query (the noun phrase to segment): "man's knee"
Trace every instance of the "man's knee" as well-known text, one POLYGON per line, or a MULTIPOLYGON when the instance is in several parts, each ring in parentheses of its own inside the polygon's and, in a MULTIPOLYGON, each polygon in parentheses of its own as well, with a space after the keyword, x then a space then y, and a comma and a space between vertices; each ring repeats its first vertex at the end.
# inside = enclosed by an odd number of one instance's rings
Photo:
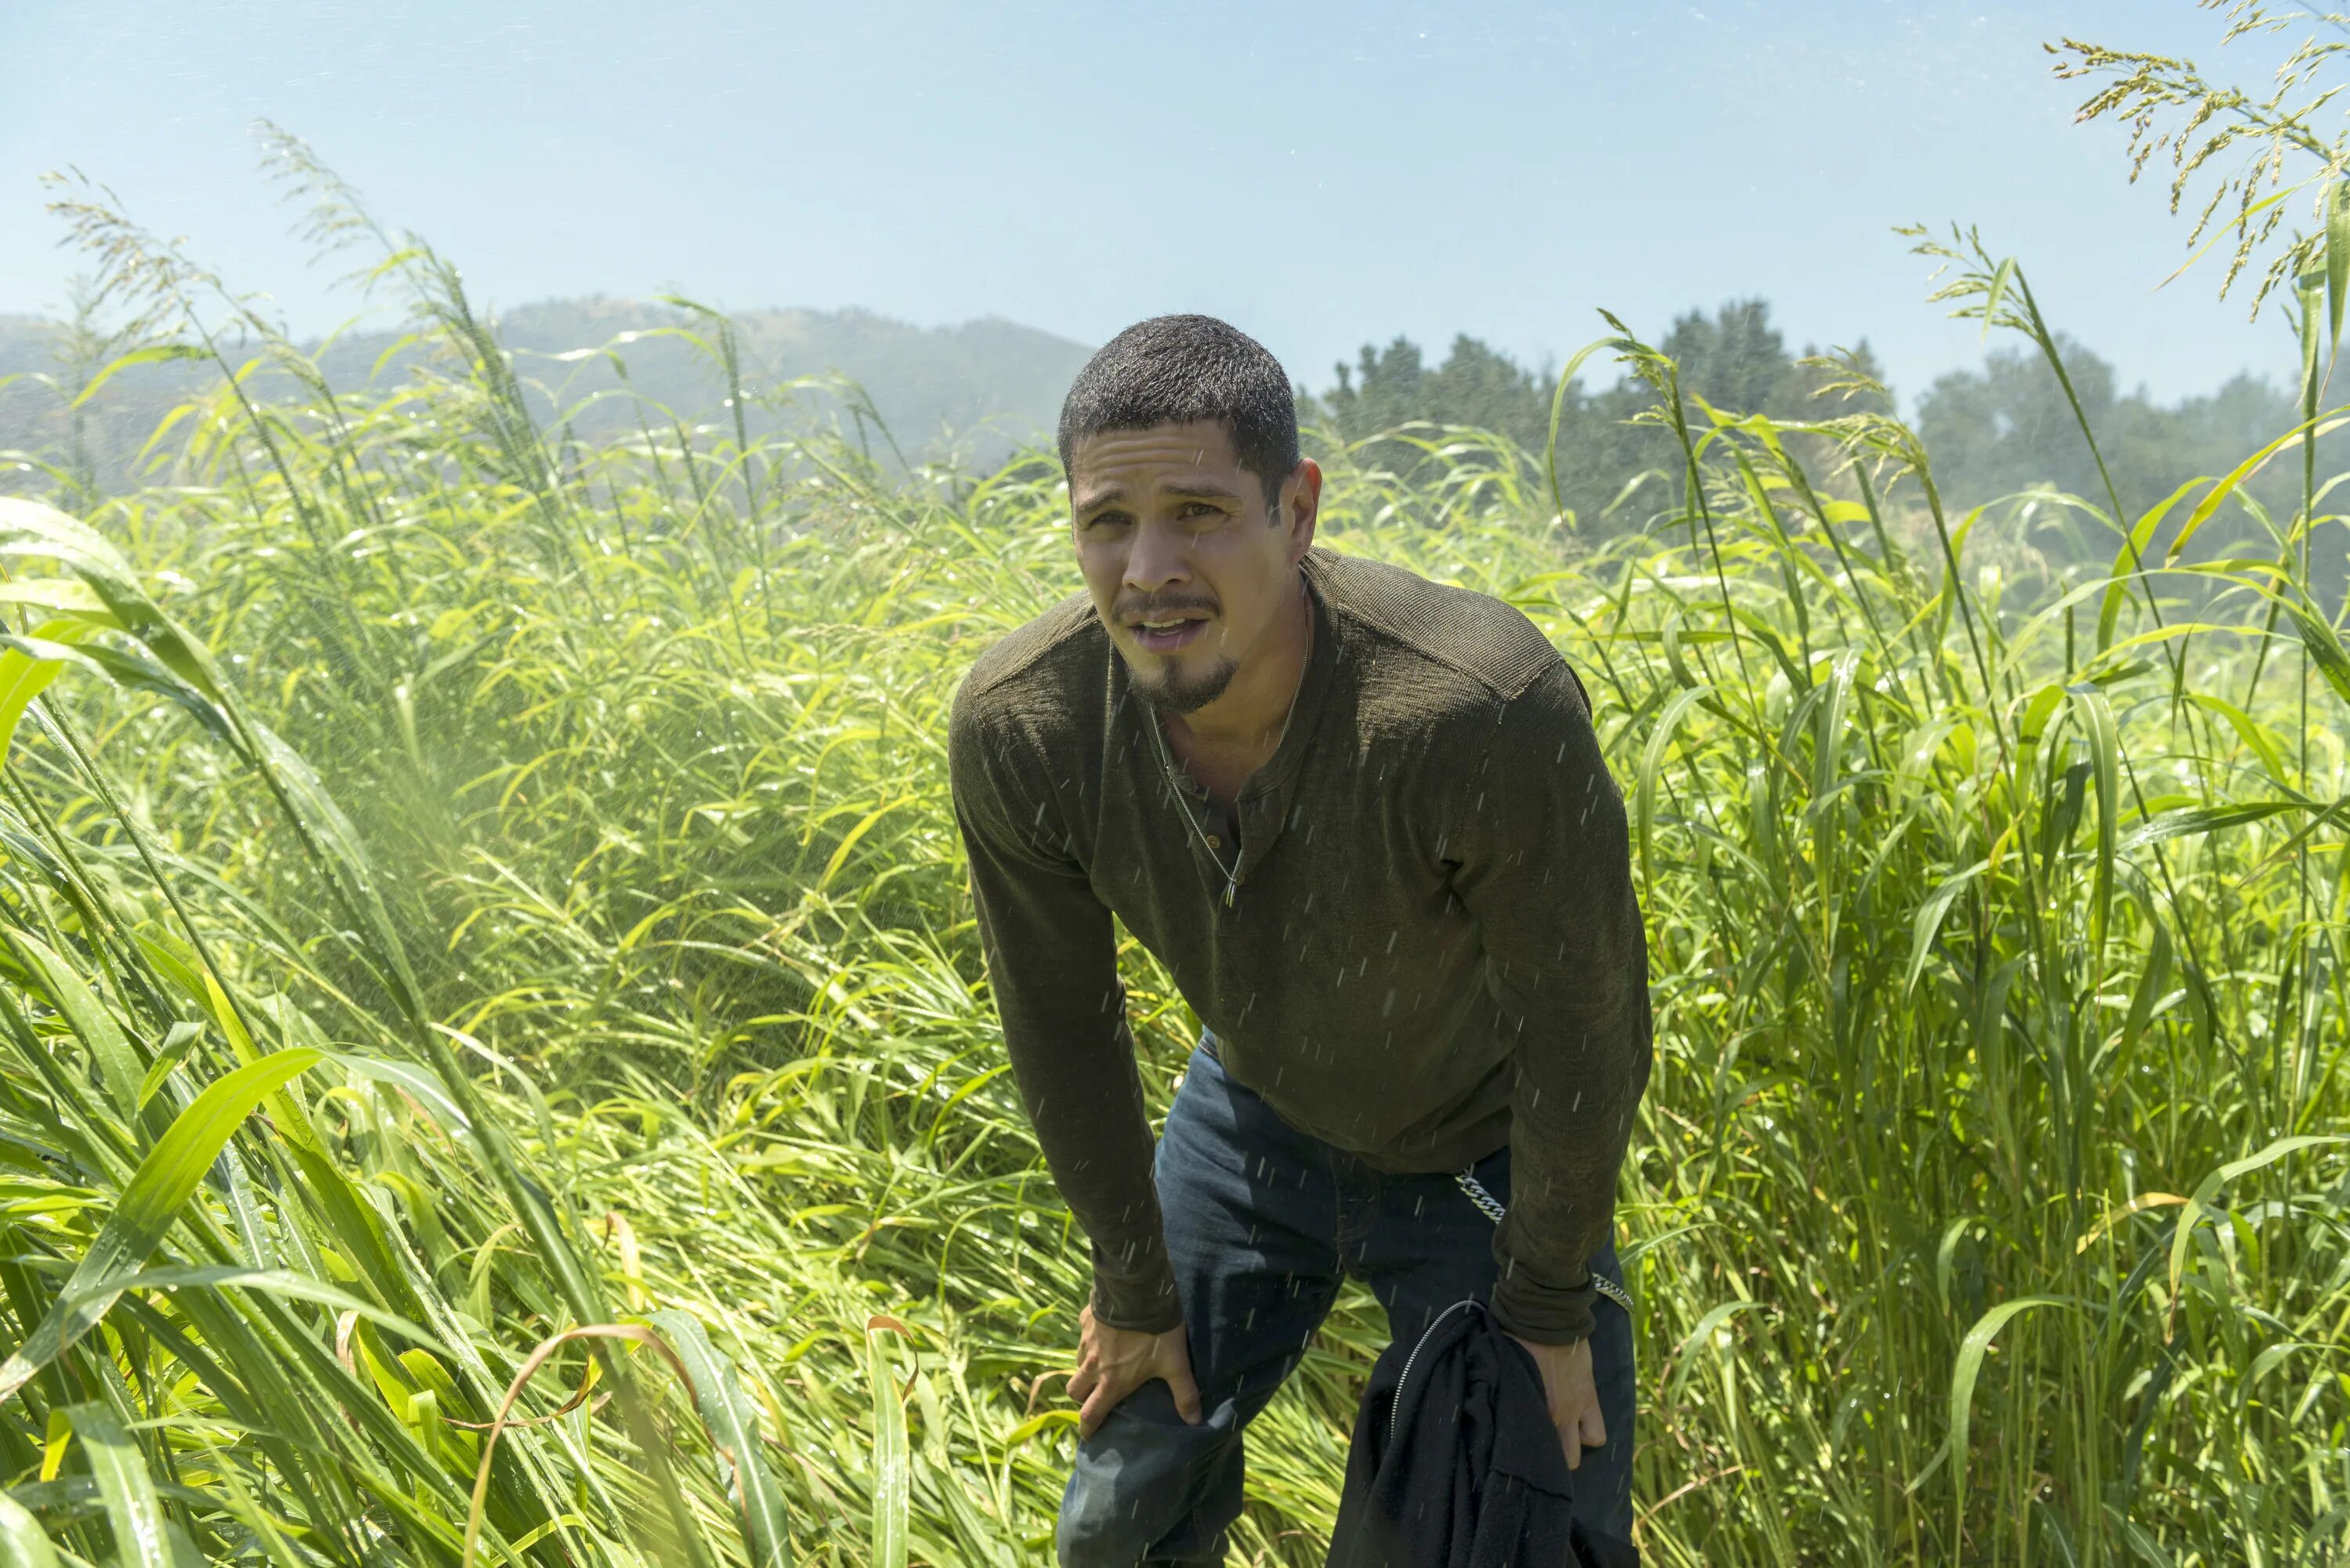
POLYGON ((1140 1563, 1220 1563, 1225 1531, 1241 1511, 1243 1460, 1236 1412, 1229 1401, 1215 1407, 1196 1426, 1181 1420, 1163 1383, 1152 1382, 1129 1396, 1078 1449, 1055 1530, 1058 1560, 1065 1568, 1135 1568, 1140 1563))

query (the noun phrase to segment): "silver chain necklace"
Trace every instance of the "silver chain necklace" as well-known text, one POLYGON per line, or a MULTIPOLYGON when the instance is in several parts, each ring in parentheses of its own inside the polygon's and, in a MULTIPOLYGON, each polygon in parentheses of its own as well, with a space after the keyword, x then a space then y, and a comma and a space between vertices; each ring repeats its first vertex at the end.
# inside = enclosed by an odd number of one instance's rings
MULTIPOLYGON (((1227 909, 1234 907, 1240 855, 1237 844, 1232 864, 1228 867, 1207 838, 1191 808, 1180 798, 1181 785, 1176 778, 1176 765, 1169 751, 1157 711, 1149 714, 1150 730, 1162 764, 1179 795, 1177 805, 1190 830, 1218 869, 1226 875, 1222 900, 1227 909)), ((1275 742, 1273 754, 1277 756, 1287 732, 1310 665, 1314 644, 1315 621, 1309 598, 1307 604, 1307 637, 1305 655, 1301 666, 1300 677, 1275 742)))

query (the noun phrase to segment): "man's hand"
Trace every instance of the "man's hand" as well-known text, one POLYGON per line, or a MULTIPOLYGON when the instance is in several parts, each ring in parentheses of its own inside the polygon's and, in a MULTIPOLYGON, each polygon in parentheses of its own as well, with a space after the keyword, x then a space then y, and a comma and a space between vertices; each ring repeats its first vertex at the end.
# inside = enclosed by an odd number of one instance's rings
MULTIPOLYGON (((1157 1334, 1118 1328, 1097 1323, 1089 1303, 1081 1313, 1080 1362, 1068 1385, 1070 1397, 1081 1401, 1079 1435, 1089 1438, 1115 1407, 1138 1387, 1153 1378, 1164 1378, 1172 1392, 1177 1408, 1189 1424, 1201 1421, 1201 1400, 1189 1361, 1187 1336, 1183 1324, 1157 1334)), ((1585 1379, 1589 1385, 1588 1356, 1586 1352, 1585 1379)))
POLYGON ((1570 1471, 1579 1468, 1582 1449, 1603 1448, 1607 1439, 1594 1378, 1590 1344, 1587 1338, 1569 1345, 1539 1345, 1511 1335, 1533 1355, 1540 1370, 1549 1413, 1557 1428, 1570 1471))

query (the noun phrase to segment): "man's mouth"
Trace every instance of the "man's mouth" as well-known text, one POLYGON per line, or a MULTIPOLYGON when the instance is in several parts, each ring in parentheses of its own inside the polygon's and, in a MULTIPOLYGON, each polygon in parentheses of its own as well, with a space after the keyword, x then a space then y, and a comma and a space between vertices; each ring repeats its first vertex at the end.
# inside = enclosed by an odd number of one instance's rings
POLYGON ((1168 653, 1184 647, 1202 634, 1206 620, 1204 617, 1174 616, 1147 618, 1129 624, 1139 645, 1146 651, 1168 653))

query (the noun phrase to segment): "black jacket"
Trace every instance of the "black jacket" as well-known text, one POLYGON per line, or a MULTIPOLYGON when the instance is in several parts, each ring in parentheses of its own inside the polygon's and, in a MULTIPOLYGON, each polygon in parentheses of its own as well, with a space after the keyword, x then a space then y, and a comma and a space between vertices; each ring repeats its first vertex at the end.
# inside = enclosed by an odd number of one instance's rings
POLYGON ((1359 1409, 1328 1568, 1637 1568, 1638 1552, 1628 1542, 1588 1534, 1571 1521, 1572 1480, 1534 1358, 1474 1301, 1447 1308, 1416 1343, 1395 1342, 1378 1359, 1359 1409))

